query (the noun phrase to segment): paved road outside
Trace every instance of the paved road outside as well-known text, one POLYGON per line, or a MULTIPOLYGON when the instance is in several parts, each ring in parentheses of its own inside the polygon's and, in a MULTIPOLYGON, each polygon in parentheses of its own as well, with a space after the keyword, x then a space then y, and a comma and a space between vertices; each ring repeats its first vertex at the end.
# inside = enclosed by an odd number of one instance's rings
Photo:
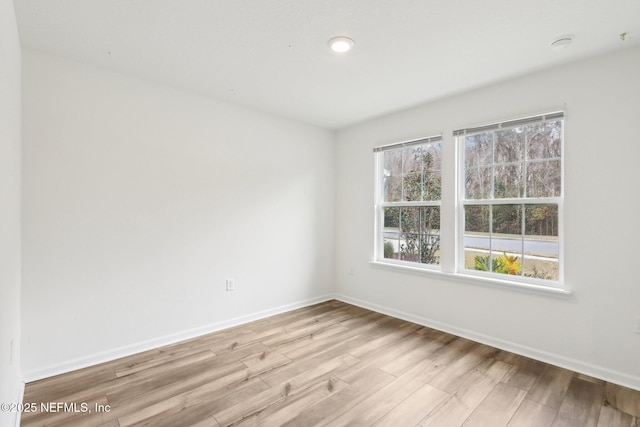
MULTIPOLYGON (((540 240, 524 240, 524 251, 527 253, 550 255, 557 256, 559 253, 559 243, 556 241, 540 240)), ((522 240, 515 238, 493 238, 491 244, 493 250, 515 252, 521 252, 522 248, 522 240)), ((465 247, 472 247, 476 248, 489 249, 489 237, 465 235, 464 242, 465 247)))

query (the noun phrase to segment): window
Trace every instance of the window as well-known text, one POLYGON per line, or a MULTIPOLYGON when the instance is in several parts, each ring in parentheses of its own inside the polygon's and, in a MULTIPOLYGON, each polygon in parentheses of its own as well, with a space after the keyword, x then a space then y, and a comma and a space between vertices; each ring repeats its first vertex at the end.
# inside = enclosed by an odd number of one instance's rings
POLYGON ((440 210, 441 188, 441 136, 426 138, 374 148, 377 166, 375 260, 379 261, 432 268, 438 268, 440 261, 440 210))
POLYGON ((562 281, 560 242, 563 192, 562 171, 563 113, 553 113, 526 119, 455 131, 460 156, 458 217, 460 226, 458 271, 473 274, 512 279, 518 281, 543 283, 547 285, 562 281))

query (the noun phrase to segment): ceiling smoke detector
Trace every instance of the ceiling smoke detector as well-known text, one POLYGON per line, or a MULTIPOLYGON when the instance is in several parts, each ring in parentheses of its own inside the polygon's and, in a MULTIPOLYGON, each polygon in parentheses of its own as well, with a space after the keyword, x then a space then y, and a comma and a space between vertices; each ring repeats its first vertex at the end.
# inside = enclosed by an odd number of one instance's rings
POLYGON ((332 51, 339 53, 344 53, 350 50, 354 45, 354 41, 348 37, 342 36, 338 36, 340 37, 335 37, 329 40, 328 44, 332 51))
POLYGON ((573 40, 573 36, 565 35, 567 36, 562 36, 554 40, 550 43, 550 47, 554 50, 558 50, 563 49, 570 45, 571 44, 573 40))

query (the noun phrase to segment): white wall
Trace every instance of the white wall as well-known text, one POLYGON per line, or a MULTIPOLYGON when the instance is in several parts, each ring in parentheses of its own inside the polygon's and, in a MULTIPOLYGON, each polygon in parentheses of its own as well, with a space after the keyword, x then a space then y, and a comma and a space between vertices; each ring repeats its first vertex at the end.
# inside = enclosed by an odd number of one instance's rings
MULTIPOLYGON (((0 0, 0 403, 18 403, 21 396, 20 351, 20 298, 21 276, 20 204, 21 196, 20 172, 21 168, 20 126, 20 115, 21 55, 13 2, 9 0, 0 0)), ((0 411, 0 426, 13 426, 17 413, 0 411)))
POLYGON ((23 265, 23 372, 27 380, 60 372, 219 327, 321 298, 333 291, 334 180, 334 136, 332 132, 41 54, 23 51, 23 265), (235 278, 236 291, 225 292, 225 278, 235 278))
MULTIPOLYGON (((637 268, 640 202, 638 198, 640 150, 636 135, 640 110, 640 50, 636 48, 538 73, 418 107, 343 130, 337 134, 336 259, 337 290, 348 300, 389 312, 640 389, 640 334, 634 334, 636 317, 640 315, 640 289, 637 268), (448 166, 443 173, 443 251, 453 257, 454 219, 454 145, 452 130, 565 106, 566 110, 565 153, 565 280, 574 295, 564 298, 536 294, 436 277, 406 273, 370 265, 373 249, 373 193, 374 171, 372 147, 442 132, 444 136, 444 156, 448 166)), ((452 272, 453 264, 443 266, 452 272)))

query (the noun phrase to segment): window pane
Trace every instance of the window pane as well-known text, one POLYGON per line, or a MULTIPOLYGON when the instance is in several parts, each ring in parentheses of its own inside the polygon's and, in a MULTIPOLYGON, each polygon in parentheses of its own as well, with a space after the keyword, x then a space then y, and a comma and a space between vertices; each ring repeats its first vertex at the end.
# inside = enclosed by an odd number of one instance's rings
POLYGON ((441 143, 434 143, 423 146, 422 150, 423 154, 423 163, 425 168, 429 170, 441 170, 441 143))
POLYGON ((422 173, 410 173, 405 175, 402 182, 403 200, 408 201, 416 201, 421 200, 422 196, 422 173))
POLYGON ((465 217, 464 248, 465 268, 470 269, 476 269, 476 258, 481 262, 483 258, 489 256, 490 240, 490 206, 477 206, 469 205, 464 207, 465 217))
POLYGON ((482 167, 478 168, 467 168, 465 172, 465 195, 467 199, 489 199, 491 195, 491 167, 482 167))
POLYGON ((402 176, 402 159, 401 150, 388 150, 383 152, 384 158, 384 168, 385 176, 402 176))
POLYGON ((518 198, 523 196, 524 190, 521 164, 496 166, 494 170, 494 198, 518 198))
POLYGON ((427 264, 439 264, 440 254, 440 207, 432 206, 434 207, 420 207, 420 238, 419 242, 420 256, 419 262, 427 264))
POLYGON ((491 164, 493 132, 488 132, 486 133, 472 135, 465 137, 465 168, 487 166, 491 164))
POLYGON ((422 165, 422 158, 421 154, 422 150, 422 146, 412 146, 410 147, 404 148, 400 151, 402 151, 403 174, 418 173, 421 171, 422 165))
POLYGON ((383 240, 383 252, 384 258, 399 259, 399 251, 401 235, 399 226, 400 222, 400 208, 385 208, 384 211, 383 240))
POLYGON ((561 158, 562 121, 554 121, 541 124, 531 125, 526 127, 527 160, 561 158))
POLYGON ((495 234, 499 234, 522 235, 522 205, 494 205, 492 213, 492 232, 495 234))
POLYGON ((549 161, 527 162, 527 180, 526 184, 527 188, 527 197, 555 197, 560 196, 561 190, 561 162, 558 160, 551 160, 549 161))
POLYGON ((496 137, 494 147, 494 163, 521 163, 524 158, 524 128, 515 128, 496 131, 496 137))
POLYGON ((439 245, 440 207, 404 207, 400 208, 385 208, 384 248, 385 258, 398 258, 406 261, 430 264, 439 264, 439 245), (400 227, 395 226, 399 223, 400 227))
POLYGON ((479 199, 490 198, 491 194, 491 177, 492 171, 491 167, 492 161, 492 149, 493 133, 489 132, 465 137, 465 197, 468 199, 479 199))
POLYGON ((400 224, 401 232, 403 240, 401 241, 400 250, 400 259, 413 262, 418 262, 419 256, 419 252, 418 237, 420 228, 419 211, 420 207, 401 207, 400 224))
POLYGON ((465 233, 489 233, 490 229, 489 223, 490 217, 490 206, 479 206, 469 205, 465 207, 465 233))
POLYGON ((398 201, 402 200, 402 159, 401 150, 389 150, 383 152, 384 158, 383 174, 384 180, 384 201, 398 201))
POLYGON ((425 171, 423 178, 423 195, 422 200, 426 201, 430 201, 441 200, 441 180, 440 171, 439 170, 435 171, 425 171))
POLYGON ((491 262, 492 271, 503 274, 518 275, 522 275, 522 252, 523 244, 522 225, 523 205, 496 205, 492 207, 491 262))
POLYGON ((402 189, 402 176, 390 176, 384 178, 384 201, 388 202, 401 201, 402 189))
POLYGON ((398 234, 386 233, 384 234, 383 249, 383 254, 384 258, 389 259, 399 259, 399 249, 401 236, 398 234))
POLYGON ((422 195, 422 158, 421 154, 422 150, 422 146, 413 146, 401 149, 402 157, 402 170, 403 176, 402 191, 403 189, 402 200, 407 201, 416 201, 421 199, 422 195))
POLYGON ((557 205, 527 205, 525 208, 525 219, 524 274, 528 277, 545 279, 550 280, 559 280, 559 275, 558 260, 559 254, 558 221, 558 209, 557 205))
POLYGON ((385 232, 387 231, 400 232, 399 226, 400 222, 399 218, 400 216, 400 208, 396 208, 390 207, 392 208, 384 208, 384 226, 385 232))
POLYGON ((441 143, 424 146, 422 152, 422 164, 423 180, 422 185, 423 191, 422 200, 441 200, 441 143))

